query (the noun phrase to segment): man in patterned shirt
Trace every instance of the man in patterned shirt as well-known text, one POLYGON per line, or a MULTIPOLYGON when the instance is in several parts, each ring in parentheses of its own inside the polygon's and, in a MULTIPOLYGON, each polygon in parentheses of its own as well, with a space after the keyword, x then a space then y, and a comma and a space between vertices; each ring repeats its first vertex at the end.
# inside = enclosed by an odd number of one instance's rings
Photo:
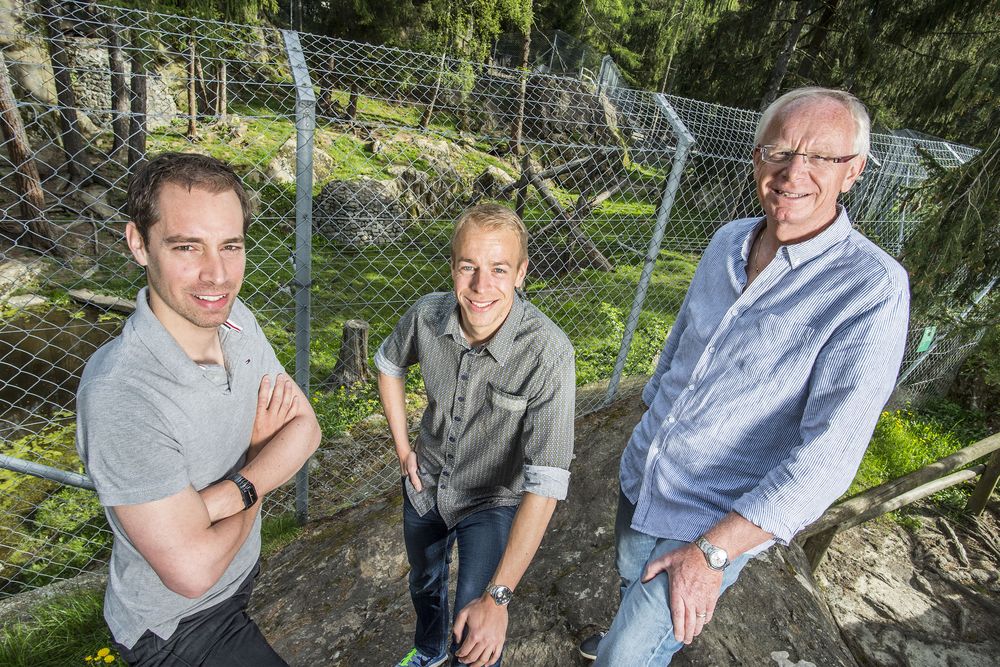
MULTIPOLYGON (((718 597, 736 578, 748 559, 776 542, 786 544, 850 486, 881 409, 892 391, 904 348, 909 306, 908 276, 899 264, 853 228, 837 197, 851 188, 864 168, 869 146, 869 118, 863 105, 847 92, 807 87, 786 93, 762 113, 752 156, 757 194, 766 216, 737 220, 721 227, 707 247, 643 398, 649 407, 631 436, 620 465, 621 491, 616 522, 617 567, 622 579, 622 602, 608 635, 599 640, 596 666, 662 666, 711 621, 718 597)), ((587 640, 580 650, 593 656, 593 641, 587 640)))
POLYGON ((454 664, 499 665, 508 623, 507 603, 537 550, 558 500, 566 497, 573 443, 575 383, 574 351, 564 332, 516 291, 524 282, 528 264, 526 228, 514 212, 497 204, 483 204, 465 211, 456 223, 451 242, 451 268, 455 291, 425 295, 409 309, 376 354, 381 398, 400 464, 404 489, 404 538, 410 565, 409 586, 417 618, 414 647, 398 664, 419 667, 440 665, 448 660, 449 634, 453 636, 454 664), (416 442, 411 448, 405 406, 404 380, 407 367, 419 362, 428 400, 416 442), (459 563, 454 625, 449 633, 448 575, 453 543, 458 542, 459 563))

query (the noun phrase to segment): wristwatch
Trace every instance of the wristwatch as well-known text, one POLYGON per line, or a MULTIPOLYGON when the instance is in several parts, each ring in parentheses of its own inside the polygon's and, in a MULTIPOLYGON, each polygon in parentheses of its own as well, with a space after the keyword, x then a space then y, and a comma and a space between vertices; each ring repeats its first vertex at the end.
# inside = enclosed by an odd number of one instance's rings
POLYGON ((255 486, 247 479, 237 472, 236 472, 224 478, 235 483, 239 489, 243 500, 245 510, 251 507, 258 499, 258 495, 255 486))
POLYGON ((513 596, 513 592, 509 587, 502 585, 493 585, 486 589, 493 599, 496 605, 501 606, 505 606, 509 604, 513 596))
POLYGON ((723 571, 730 563, 728 553, 723 549, 712 544, 702 536, 695 541, 696 546, 704 553, 708 566, 712 569, 718 571, 723 571))

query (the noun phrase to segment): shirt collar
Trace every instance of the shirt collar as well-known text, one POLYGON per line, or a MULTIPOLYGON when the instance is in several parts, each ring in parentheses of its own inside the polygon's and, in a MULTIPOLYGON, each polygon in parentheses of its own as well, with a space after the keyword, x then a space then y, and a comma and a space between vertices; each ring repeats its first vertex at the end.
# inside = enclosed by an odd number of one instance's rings
MULTIPOLYGON (((838 215, 833 222, 817 235, 803 242, 779 247, 779 253, 792 269, 797 268, 803 264, 821 255, 827 250, 848 237, 853 229, 846 207, 838 204, 838 215)), ((759 218, 748 229, 741 246, 741 256, 744 263, 748 262, 750 250, 757 233, 766 222, 766 218, 759 218)))
MULTIPOLYGON (((148 302, 148 287, 143 287, 139 292, 136 299, 136 310, 129 319, 130 326, 141 342, 158 361, 182 383, 191 383, 203 374, 202 370, 184 351, 152 311, 148 302)), ((228 360, 242 348, 245 338, 241 327, 230 320, 219 329, 224 358, 228 360)))
MULTIPOLYGON (((519 292, 516 291, 510 312, 496 333, 484 347, 499 365, 504 365, 513 352, 515 339, 523 319, 525 308, 525 301, 519 292)), ((460 326, 460 311, 456 295, 452 293, 444 305, 447 309, 438 329, 438 336, 449 335, 457 342, 466 347, 470 347, 460 326)))

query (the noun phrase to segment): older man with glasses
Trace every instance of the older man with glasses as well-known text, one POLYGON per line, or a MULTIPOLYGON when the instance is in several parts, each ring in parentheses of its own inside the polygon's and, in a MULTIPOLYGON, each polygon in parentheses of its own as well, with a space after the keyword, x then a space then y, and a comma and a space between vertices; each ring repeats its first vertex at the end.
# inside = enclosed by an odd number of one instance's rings
POLYGON ((765 217, 734 220, 717 231, 703 257, 643 397, 648 407, 624 451, 620 467, 621 490, 616 521, 617 568, 621 577, 622 602, 607 635, 598 634, 581 644, 581 652, 601 666, 664 665, 710 623, 720 594, 734 583, 748 559, 776 542, 786 544, 848 488, 895 380, 904 349, 909 307, 908 276, 899 264, 855 229, 837 196, 853 187, 865 167, 871 124, 864 106, 848 92, 804 87, 779 97, 761 116, 752 157, 757 192, 765 217))

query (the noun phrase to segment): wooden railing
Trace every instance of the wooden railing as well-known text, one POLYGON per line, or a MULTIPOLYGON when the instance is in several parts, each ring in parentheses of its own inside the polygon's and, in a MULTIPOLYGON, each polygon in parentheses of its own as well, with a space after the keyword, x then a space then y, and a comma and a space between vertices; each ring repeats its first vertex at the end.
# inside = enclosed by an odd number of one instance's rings
POLYGON ((800 533, 796 538, 809 560, 813 571, 819 566, 835 535, 885 513, 897 509, 938 491, 981 476, 965 509, 976 516, 982 514, 1000 476, 1000 433, 997 433, 921 469, 866 491, 831 507, 815 522, 800 533), (959 468, 990 454, 989 462, 955 472, 959 468))

